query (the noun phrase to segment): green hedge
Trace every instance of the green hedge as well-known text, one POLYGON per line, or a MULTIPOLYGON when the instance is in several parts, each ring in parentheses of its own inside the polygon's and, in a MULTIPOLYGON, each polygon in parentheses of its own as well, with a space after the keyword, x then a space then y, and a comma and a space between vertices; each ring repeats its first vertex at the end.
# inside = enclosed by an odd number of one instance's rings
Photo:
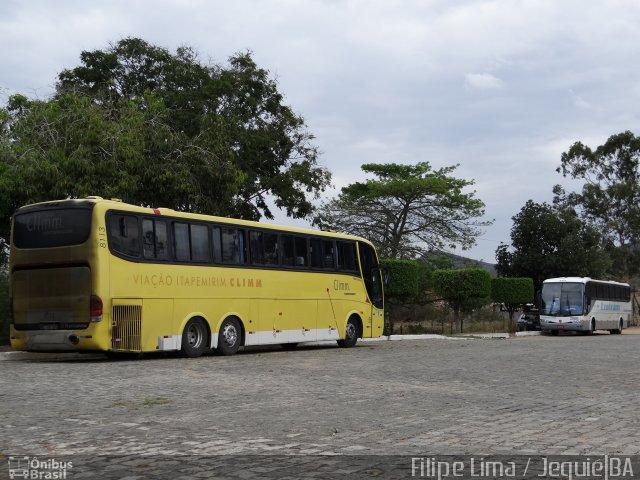
POLYGON ((461 308, 472 299, 479 299, 488 298, 491 293, 491 277, 488 271, 481 269, 460 269, 458 270, 437 270, 433 272, 432 279, 435 292, 451 304, 456 308, 461 308))
POLYGON ((533 302, 534 294, 534 288, 533 279, 521 277, 501 277, 492 279, 491 284, 491 296, 494 302, 503 303, 506 305, 519 305, 533 302))
POLYGON ((420 285, 420 276, 421 270, 417 261, 411 260, 385 259, 381 261, 381 265, 388 280, 388 282, 385 287, 385 296, 392 298, 408 298, 418 296, 420 285))

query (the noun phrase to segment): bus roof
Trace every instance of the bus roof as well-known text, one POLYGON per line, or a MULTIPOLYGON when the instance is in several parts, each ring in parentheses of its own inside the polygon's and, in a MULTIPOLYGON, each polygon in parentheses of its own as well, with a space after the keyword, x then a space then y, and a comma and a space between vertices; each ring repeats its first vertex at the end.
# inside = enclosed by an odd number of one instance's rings
POLYGON ((595 279, 588 277, 557 277, 544 280, 543 283, 581 283, 585 284, 588 282, 595 282, 611 284, 629 286, 629 284, 610 280, 603 280, 595 279))
POLYGON ((152 207, 144 207, 126 203, 118 199, 107 199, 97 196, 89 196, 84 198, 49 201, 30 204, 19 208, 14 214, 23 213, 33 209, 62 207, 69 206, 78 207, 93 204, 103 206, 105 211, 109 209, 155 215, 164 215, 176 218, 181 218, 230 224, 253 228, 269 229, 309 235, 317 235, 356 241, 362 241, 371 244, 369 240, 358 236, 330 231, 268 223, 202 214, 185 212, 163 207, 158 208, 152 207))

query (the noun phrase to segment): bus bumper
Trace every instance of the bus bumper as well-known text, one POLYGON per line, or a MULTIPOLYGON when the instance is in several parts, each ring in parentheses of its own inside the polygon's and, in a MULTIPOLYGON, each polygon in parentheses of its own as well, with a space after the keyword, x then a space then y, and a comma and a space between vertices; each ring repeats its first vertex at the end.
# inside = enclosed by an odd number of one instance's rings
POLYGON ((589 322, 578 319, 573 319, 570 317, 562 317, 564 318, 546 319, 541 318, 540 323, 541 329, 543 332, 548 331, 588 331, 590 327, 589 322))
POLYGON ((10 340, 11 346, 14 350, 36 352, 72 352, 87 351, 106 350, 105 346, 99 345, 91 334, 87 331, 92 329, 79 331, 69 330, 30 330, 26 331, 16 330, 11 325, 10 334, 10 340))

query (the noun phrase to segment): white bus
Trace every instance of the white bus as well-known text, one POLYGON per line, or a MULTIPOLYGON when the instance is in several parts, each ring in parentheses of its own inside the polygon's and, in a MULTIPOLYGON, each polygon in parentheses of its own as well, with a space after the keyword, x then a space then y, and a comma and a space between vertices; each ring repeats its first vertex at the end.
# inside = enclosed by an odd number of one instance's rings
POLYGON ((628 327, 632 312, 631 299, 631 289, 629 284, 610 281, 595 280, 587 277, 563 277, 559 278, 546 279, 543 283, 539 304, 540 308, 540 321, 542 333, 547 332, 555 334, 563 330, 583 332, 589 334, 597 330, 608 330, 613 334, 620 334, 624 328, 628 327))

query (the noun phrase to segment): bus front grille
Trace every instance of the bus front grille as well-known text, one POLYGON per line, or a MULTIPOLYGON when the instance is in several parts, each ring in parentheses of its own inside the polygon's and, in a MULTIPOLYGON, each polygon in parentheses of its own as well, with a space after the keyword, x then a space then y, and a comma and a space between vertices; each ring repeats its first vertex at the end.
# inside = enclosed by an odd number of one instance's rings
POLYGON ((113 350, 120 350, 141 352, 141 346, 142 307, 139 305, 118 305, 112 307, 112 337, 111 346, 113 350))

